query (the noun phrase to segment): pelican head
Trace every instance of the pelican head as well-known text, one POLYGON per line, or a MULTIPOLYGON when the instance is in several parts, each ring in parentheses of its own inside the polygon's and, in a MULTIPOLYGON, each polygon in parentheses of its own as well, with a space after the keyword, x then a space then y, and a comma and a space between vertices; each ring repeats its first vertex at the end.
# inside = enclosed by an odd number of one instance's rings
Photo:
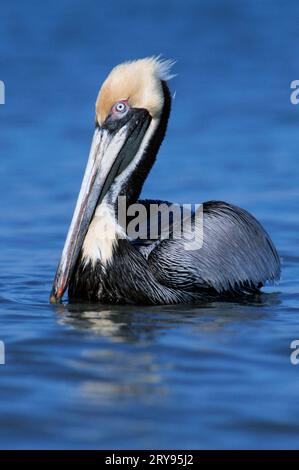
POLYGON ((114 205, 119 195, 126 195, 128 203, 136 201, 140 193, 144 181, 154 162, 156 154, 164 137, 170 110, 170 96, 166 81, 171 78, 170 71, 173 62, 153 57, 120 64, 113 69, 101 87, 96 102, 96 124, 87 165, 72 220, 59 264, 56 273, 50 299, 53 303, 60 300, 67 288, 89 227, 98 206, 105 202, 114 205))

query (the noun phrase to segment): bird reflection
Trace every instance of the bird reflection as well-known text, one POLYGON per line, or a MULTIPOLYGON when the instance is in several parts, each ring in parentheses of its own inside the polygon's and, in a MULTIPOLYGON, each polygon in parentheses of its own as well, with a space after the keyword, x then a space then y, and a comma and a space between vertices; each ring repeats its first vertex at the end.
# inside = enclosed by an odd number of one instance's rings
POLYGON ((154 341, 156 337, 174 328, 179 328, 179 325, 195 327, 199 331, 210 331, 215 332, 236 322, 251 320, 255 318, 260 318, 272 311, 272 307, 278 306, 281 302, 277 293, 265 294, 255 296, 251 296, 235 303, 231 302, 225 302, 203 303, 198 305, 158 306, 138 307, 134 306, 114 306, 89 303, 85 304, 80 303, 58 304, 54 307, 59 315, 58 322, 62 325, 67 325, 80 330, 88 331, 94 334, 109 338, 113 341, 122 342, 154 341))
POLYGON ((191 380, 185 368, 185 356, 189 356, 192 363, 193 380, 197 381, 198 376, 200 388, 200 377, 207 371, 207 363, 215 365, 214 357, 220 354, 226 342, 229 348, 231 334, 236 335, 245 322, 257 320, 273 314, 280 301, 277 294, 264 294, 249 302, 235 303, 222 302, 190 306, 159 306, 153 307, 105 306, 98 304, 59 304, 54 307, 57 312, 57 321, 63 327, 70 327, 76 331, 72 336, 74 343, 74 356, 69 364, 74 375, 80 377, 77 392, 88 403, 93 402, 100 406, 117 406, 125 400, 140 400, 145 403, 154 403, 162 406, 163 400, 167 401, 172 393, 173 385, 178 380, 191 380))
MULTIPOLYGON (((147 341, 152 341, 161 327, 155 323, 155 314, 154 309, 150 310, 150 308, 144 307, 141 310, 131 309, 125 306, 107 306, 96 304, 74 304, 61 304, 56 306, 56 310, 59 314, 58 322, 63 325, 68 325, 80 330, 87 330, 94 334, 109 337, 112 341, 121 342, 134 342, 142 340, 147 341)), ((157 314, 156 319, 159 322, 157 314)))

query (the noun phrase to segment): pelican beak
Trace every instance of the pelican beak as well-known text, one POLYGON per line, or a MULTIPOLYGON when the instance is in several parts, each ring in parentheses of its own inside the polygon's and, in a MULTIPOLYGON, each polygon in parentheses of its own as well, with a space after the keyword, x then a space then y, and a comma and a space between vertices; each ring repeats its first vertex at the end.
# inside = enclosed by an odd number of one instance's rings
POLYGON ((149 113, 142 109, 132 109, 129 115, 124 123, 107 122, 103 127, 96 127, 92 141, 91 149, 78 198, 59 264, 56 272, 50 297, 50 303, 56 303, 60 301, 67 288, 79 255, 90 223, 97 205, 100 204, 115 179, 129 164, 136 154, 151 120, 149 113))

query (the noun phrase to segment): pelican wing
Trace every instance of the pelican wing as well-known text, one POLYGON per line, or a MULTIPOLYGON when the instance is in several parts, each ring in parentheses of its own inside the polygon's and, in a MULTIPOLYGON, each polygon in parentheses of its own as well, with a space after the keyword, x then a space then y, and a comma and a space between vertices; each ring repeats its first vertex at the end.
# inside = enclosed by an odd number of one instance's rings
POLYGON ((246 211, 235 206, 219 201, 210 201, 203 204, 203 244, 200 249, 192 250, 186 250, 185 240, 163 240, 148 246, 148 252, 147 261, 156 278, 161 284, 178 289, 195 292, 212 289, 219 293, 231 292, 246 293, 256 291, 267 282, 273 283, 280 278, 280 260, 276 250, 269 236, 258 221, 246 211))

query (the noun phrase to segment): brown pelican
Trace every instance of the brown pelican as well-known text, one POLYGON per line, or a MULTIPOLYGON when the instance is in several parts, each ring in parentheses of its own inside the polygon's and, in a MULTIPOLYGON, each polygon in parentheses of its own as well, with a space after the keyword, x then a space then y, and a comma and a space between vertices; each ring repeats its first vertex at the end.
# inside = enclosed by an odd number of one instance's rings
MULTIPOLYGON (((152 57, 121 64, 113 69, 101 87, 96 103, 96 124, 89 157, 80 192, 59 265, 54 280, 50 301, 54 303, 60 300, 67 288, 70 300, 87 300, 105 303, 167 304, 196 302, 203 299, 228 298, 256 293, 267 282, 273 283, 280 277, 280 261, 276 250, 269 236, 257 220, 246 211, 230 204, 218 201, 210 201, 203 204, 203 246, 196 250, 186 250, 183 239, 166 238, 135 240, 129 237, 117 217, 117 202, 120 196, 125 197, 129 206, 137 202, 144 182, 153 164, 165 134, 171 106, 171 97, 167 83, 170 76, 171 62, 152 57)), ((156 201, 140 201, 145 207, 156 201)))

